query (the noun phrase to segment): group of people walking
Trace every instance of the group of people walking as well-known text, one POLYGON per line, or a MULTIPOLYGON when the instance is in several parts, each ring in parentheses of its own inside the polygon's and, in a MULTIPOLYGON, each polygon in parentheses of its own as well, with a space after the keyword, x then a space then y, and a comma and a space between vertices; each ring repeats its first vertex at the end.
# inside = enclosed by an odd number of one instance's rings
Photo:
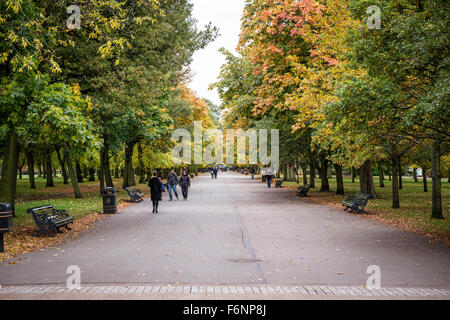
MULTIPOLYGON (((183 169, 182 174, 179 178, 173 169, 167 178, 167 185, 169 193, 169 200, 172 201, 173 197, 172 192, 178 200, 179 198, 177 190, 177 185, 180 185, 182 191, 183 199, 187 201, 188 195, 188 190, 190 186, 190 178, 188 173, 186 169, 183 169)), ((153 213, 158 213, 159 202, 162 201, 162 194, 165 189, 165 185, 162 180, 158 175, 158 171, 154 171, 153 176, 150 180, 148 184, 150 190, 151 198, 153 205, 153 213)))
POLYGON ((217 179, 218 172, 219 168, 217 166, 213 166, 215 167, 210 168, 211 178, 213 179, 217 179))

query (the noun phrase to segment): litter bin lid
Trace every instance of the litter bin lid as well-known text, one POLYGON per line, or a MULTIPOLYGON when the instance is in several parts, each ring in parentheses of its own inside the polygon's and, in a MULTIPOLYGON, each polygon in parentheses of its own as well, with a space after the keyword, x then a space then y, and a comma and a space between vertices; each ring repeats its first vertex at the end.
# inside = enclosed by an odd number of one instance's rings
POLYGON ((12 205, 8 203, 0 203, 0 211, 10 211, 12 209, 12 205))
POLYGON ((116 189, 112 187, 106 187, 105 189, 104 187, 103 194, 114 193, 116 192, 116 189))

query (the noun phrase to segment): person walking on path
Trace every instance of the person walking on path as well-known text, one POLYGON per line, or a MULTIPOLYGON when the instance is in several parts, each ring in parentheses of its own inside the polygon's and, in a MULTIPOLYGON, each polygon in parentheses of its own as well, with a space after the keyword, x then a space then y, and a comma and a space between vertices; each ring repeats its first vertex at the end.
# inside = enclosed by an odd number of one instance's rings
POLYGON ((217 179, 218 169, 218 168, 216 165, 213 169, 214 179, 217 179))
POLYGON ((211 176, 211 179, 214 179, 214 168, 212 167, 210 168, 209 168, 211 176))
POLYGON ((157 171, 153 171, 153 176, 150 180, 148 185, 150 188, 151 199, 153 204, 153 213, 158 213, 159 200, 160 201, 162 201, 162 196, 161 192, 162 186, 161 180, 158 176, 158 175, 157 171))
POLYGON ((252 180, 254 180, 255 174, 255 170, 253 167, 251 170, 251 174, 252 180))
POLYGON ((271 183, 273 178, 273 174, 271 169, 269 169, 266 173, 266 179, 268 187, 269 188, 271 188, 271 183))
POLYGON ((188 196, 188 190, 190 186, 190 178, 186 170, 184 170, 182 175, 180 178, 180 184, 182 191, 184 201, 185 200, 187 200, 188 196))
POLYGON ((179 199, 177 191, 177 185, 179 182, 178 176, 176 175, 175 170, 171 170, 171 172, 168 177, 167 180, 169 194, 169 198, 171 202, 173 199, 172 194, 172 190, 175 195, 178 201, 178 199, 179 199))

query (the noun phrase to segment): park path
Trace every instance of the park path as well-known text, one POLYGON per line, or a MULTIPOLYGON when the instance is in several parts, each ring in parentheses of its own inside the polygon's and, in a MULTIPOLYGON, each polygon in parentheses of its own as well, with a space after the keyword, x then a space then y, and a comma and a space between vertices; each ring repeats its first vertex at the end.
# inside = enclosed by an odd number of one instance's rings
POLYGON ((378 265, 381 269, 381 285, 388 287, 411 287, 450 288, 450 249, 443 244, 430 242, 427 238, 348 213, 308 202, 285 189, 269 189, 261 182, 240 174, 219 172, 218 180, 211 180, 209 175, 201 175, 193 181, 189 200, 168 201, 166 192, 158 214, 151 214, 151 202, 147 199, 97 223, 94 227, 75 240, 71 240, 56 247, 30 253, 13 259, 14 264, 0 264, 0 284, 5 288, 16 285, 66 284, 68 265, 78 265, 81 270, 81 280, 83 284, 108 286, 113 284, 188 285, 224 286, 230 285, 283 286, 363 286, 367 279, 366 269, 370 265, 378 265))

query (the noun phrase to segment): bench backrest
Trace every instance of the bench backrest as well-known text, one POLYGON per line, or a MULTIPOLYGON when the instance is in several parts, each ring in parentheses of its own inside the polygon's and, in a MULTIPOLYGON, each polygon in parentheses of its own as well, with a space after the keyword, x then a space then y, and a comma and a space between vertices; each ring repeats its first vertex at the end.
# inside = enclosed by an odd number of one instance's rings
POLYGON ((299 190, 299 192, 304 193, 308 192, 310 188, 310 186, 301 186, 299 190))
POLYGON ((46 219, 54 214, 55 208, 51 205, 45 205, 47 206, 43 206, 31 208, 27 210, 27 214, 28 213, 32 214, 35 221, 38 224, 43 222, 43 220, 48 220, 46 219))
POLYGON ((128 188, 124 188, 127 190, 128 194, 132 194, 136 193, 136 190, 132 187, 126 187, 128 188))
POLYGON ((361 193, 357 193, 354 198, 357 203, 361 205, 366 205, 370 197, 370 195, 361 193))

